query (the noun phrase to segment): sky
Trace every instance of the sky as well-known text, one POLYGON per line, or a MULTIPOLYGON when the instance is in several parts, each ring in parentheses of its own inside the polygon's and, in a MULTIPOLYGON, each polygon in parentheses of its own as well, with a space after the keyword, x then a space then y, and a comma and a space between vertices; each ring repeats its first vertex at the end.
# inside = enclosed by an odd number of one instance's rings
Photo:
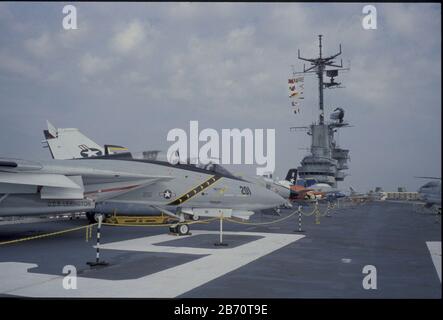
MULTIPOLYGON (((335 54, 341 42, 343 62, 352 68, 338 77, 345 88, 325 91, 325 107, 327 116, 335 107, 345 108, 345 118, 353 126, 341 130, 337 139, 340 146, 350 150, 349 176, 338 187, 346 189, 350 186, 362 192, 380 186, 386 191, 402 186, 413 192, 425 182, 413 176, 441 176, 441 4, 377 4, 377 30, 365 30, 362 26, 364 4, 260 3, 74 3, 77 9, 78 30, 65 30, 62 24, 64 3, 15 3, 1 2, 0 10, 0 156, 30 159, 50 159, 49 151, 41 146, 47 119, 59 128, 75 127, 100 144, 114 144, 123 145, 134 151, 159 149, 167 150, 171 143, 166 140, 169 130, 179 127, 189 132, 189 120, 198 120, 200 129, 261 128, 276 129, 276 170, 273 176, 284 178, 288 169, 297 167, 306 153, 311 139, 303 132, 290 132, 289 127, 309 125, 317 119, 318 95, 315 76, 306 76, 304 96, 300 114, 294 115, 290 106, 287 80, 291 73, 291 65, 300 70, 303 64, 297 58, 297 49, 306 57, 316 57, 318 48, 317 34, 322 34, 324 55, 335 54)), ((253 166, 241 166, 242 173, 251 174, 257 169, 253 166)))

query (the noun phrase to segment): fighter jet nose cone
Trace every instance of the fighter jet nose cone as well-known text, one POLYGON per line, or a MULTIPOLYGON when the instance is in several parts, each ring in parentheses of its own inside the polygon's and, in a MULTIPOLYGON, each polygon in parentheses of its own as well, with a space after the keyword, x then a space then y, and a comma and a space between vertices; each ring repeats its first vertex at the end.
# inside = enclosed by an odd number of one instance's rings
POLYGON ((269 198, 270 196, 270 202, 276 207, 286 204, 288 202, 287 199, 284 198, 278 194, 274 192, 270 192, 269 198))

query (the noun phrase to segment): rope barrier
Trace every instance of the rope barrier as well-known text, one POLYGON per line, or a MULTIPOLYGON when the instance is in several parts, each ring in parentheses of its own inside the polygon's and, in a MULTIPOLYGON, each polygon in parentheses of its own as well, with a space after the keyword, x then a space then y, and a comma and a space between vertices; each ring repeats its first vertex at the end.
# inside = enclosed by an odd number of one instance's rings
MULTIPOLYGON (((310 216, 314 214, 315 214, 316 210, 318 210, 318 202, 316 202, 313 209, 310 213, 306 213, 302 211, 302 214, 306 216, 310 216)), ((301 208, 300 210, 302 210, 301 208)))
POLYGON ((245 222, 235 220, 228 218, 223 218, 226 220, 233 223, 248 225, 267 225, 277 223, 288 219, 293 216, 299 212, 299 210, 297 209, 289 215, 280 219, 274 220, 275 221, 257 223, 245 222))
POLYGON ((91 228, 90 234, 91 234, 93 225, 94 226, 98 224, 96 223, 93 224, 79 227, 67 229, 68 230, 63 230, 40 235, 27 237, 19 239, 1 242, 0 241, 0 246, 3 245, 11 244, 16 243, 43 238, 62 234, 71 232, 84 229, 91 228))
POLYGON ((91 239, 92 237, 92 229, 89 224, 85 229, 85 241, 88 242, 90 238, 91 239))
MULTIPOLYGON (((234 223, 248 225, 269 225, 281 222, 286 220, 299 213, 299 225, 301 222, 301 214, 308 216, 315 214, 315 223, 320 224, 320 217, 326 216, 329 210, 335 206, 328 204, 323 215, 319 209, 318 202, 316 202, 312 211, 308 213, 303 212, 301 205, 289 215, 280 219, 274 220, 273 221, 256 223, 239 221, 228 218, 224 218, 222 219, 234 223)), ((3 245, 11 244, 53 236, 54 236, 85 229, 85 241, 88 242, 92 237, 92 228, 98 224, 98 223, 88 225, 50 233, 27 237, 19 239, 1 242, 0 241, 0 246, 3 245)), ((198 221, 188 221, 175 223, 159 224, 124 224, 102 223, 102 225, 109 226, 134 227, 159 227, 172 226, 185 223, 189 225, 207 223, 220 219, 217 217, 198 221)))
POLYGON ((323 214, 321 212, 317 207, 317 209, 319 217, 322 217, 327 216, 327 215, 329 211, 329 202, 323 214))
POLYGON ((178 224, 183 224, 185 223, 189 225, 203 223, 207 223, 219 219, 217 218, 212 218, 208 219, 199 221, 190 221, 180 222, 161 224, 120 224, 106 223, 102 223, 102 225, 111 226, 131 227, 159 227, 174 226, 178 224))

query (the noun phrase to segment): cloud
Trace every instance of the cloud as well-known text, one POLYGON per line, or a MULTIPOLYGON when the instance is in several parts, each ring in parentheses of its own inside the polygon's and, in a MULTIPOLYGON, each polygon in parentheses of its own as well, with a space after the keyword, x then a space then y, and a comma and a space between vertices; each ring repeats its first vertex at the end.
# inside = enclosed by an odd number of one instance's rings
POLYGON ((36 38, 31 38, 26 40, 24 44, 25 48, 34 55, 38 57, 49 57, 49 55, 52 51, 53 49, 49 35, 45 33, 40 36, 36 38))
POLYGON ((226 38, 226 42, 223 44, 227 46, 227 49, 233 53, 238 53, 245 52, 250 53, 247 51, 252 49, 254 45, 254 37, 255 31, 254 27, 250 26, 246 26, 246 27, 235 29, 229 32, 226 38))
POLYGON ((128 53, 138 48, 145 41, 146 33, 144 26, 140 21, 136 20, 130 23, 122 30, 116 33, 113 38, 111 44, 114 50, 120 53, 128 53))
POLYGON ((85 20, 81 20, 81 22, 78 27, 78 29, 68 29, 70 30, 61 29, 54 32, 54 37, 53 41, 55 41, 56 45, 64 49, 74 49, 79 47, 85 42, 89 42, 88 39, 94 31, 94 29, 89 21, 85 20))
POLYGON ((41 72, 40 69, 36 66, 19 57, 13 55, 4 51, 0 53, 0 70, 9 73, 13 75, 25 77, 23 78, 27 79, 33 79, 38 78, 41 72))
MULTIPOLYGON (((356 127, 342 130, 339 141, 342 147, 351 149, 350 175, 341 186, 369 188, 377 184, 389 189, 401 183, 414 190, 418 183, 412 175, 439 175, 441 159, 441 73, 440 6, 415 4, 376 4, 378 16, 378 30, 366 31, 361 26, 363 4, 223 3, 110 3, 104 4, 78 3, 79 30, 66 31, 53 25, 53 21, 60 18, 60 9, 57 4, 29 4, 25 6, 12 3, 0 5, 0 25, 3 31, 0 35, 0 97, 9 107, 0 109, 0 128, 7 128, 9 122, 19 123, 17 131, 31 135, 41 131, 47 117, 59 126, 78 127, 100 142, 123 144, 138 150, 148 147, 168 148, 165 137, 168 130, 175 127, 187 128, 189 120, 199 120, 202 127, 227 128, 277 128, 277 176, 285 176, 287 169, 297 166, 306 152, 299 149, 309 145, 309 135, 289 133, 289 126, 304 126, 316 120, 318 97, 315 75, 305 77, 305 98, 299 114, 293 115, 288 97, 287 78, 291 73, 291 64, 302 70, 303 63, 297 60, 297 48, 307 57, 316 56, 318 50, 317 35, 322 33, 324 54, 334 54, 341 42, 343 46, 343 61, 346 66, 351 59, 351 70, 338 76, 346 88, 325 91, 325 107, 328 114, 336 105, 346 108, 345 118, 356 127), (96 126, 97 122, 103 122, 104 114, 107 122, 118 126, 96 126), (33 114, 32 120, 23 115, 33 114)), ((15 143, 4 147, 6 154, 28 150, 48 156, 40 147, 39 141, 20 141, 20 151, 15 143)))
POLYGON ((91 53, 87 53, 81 57, 79 64, 79 66, 82 72, 85 76, 93 76, 99 73, 110 69, 111 67, 111 60, 98 57, 90 54, 91 53))
POLYGON ((223 19, 225 20, 233 17, 237 17, 242 13, 238 10, 241 6, 241 4, 234 5, 231 3, 201 3, 198 5, 188 2, 184 2, 180 3, 171 3, 167 5, 166 16, 170 19, 179 23, 190 22, 194 23, 203 21, 223 19))
POLYGON ((429 31, 438 32, 440 31, 439 25, 441 25, 440 6, 436 4, 423 3, 421 4, 394 4, 381 6, 379 12, 381 16, 381 27, 386 31, 396 35, 397 36, 412 42, 421 42, 425 40, 429 41, 434 39, 424 39, 421 37, 417 37, 418 35, 425 36, 429 36, 429 31))

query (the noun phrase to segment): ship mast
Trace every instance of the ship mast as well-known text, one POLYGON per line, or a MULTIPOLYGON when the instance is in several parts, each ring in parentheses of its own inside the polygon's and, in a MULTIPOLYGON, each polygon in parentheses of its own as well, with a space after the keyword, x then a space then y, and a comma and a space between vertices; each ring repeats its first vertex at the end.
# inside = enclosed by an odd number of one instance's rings
POLYGON ((298 59, 305 61, 310 62, 311 66, 307 69, 304 63, 303 68, 303 72, 297 72, 297 74, 313 73, 317 74, 318 81, 319 99, 319 124, 324 124, 324 113, 323 92, 324 88, 329 88, 336 87, 340 85, 340 83, 336 83, 333 78, 338 75, 338 70, 348 70, 348 68, 343 68, 342 60, 340 61, 340 65, 336 64, 335 63, 334 59, 339 56, 342 52, 340 43, 339 48, 339 52, 333 55, 326 57, 322 57, 322 35, 318 35, 319 41, 319 58, 305 58, 300 56, 300 50, 298 50, 298 59), (328 77, 331 77, 331 83, 324 83, 323 76, 325 72, 328 77))

